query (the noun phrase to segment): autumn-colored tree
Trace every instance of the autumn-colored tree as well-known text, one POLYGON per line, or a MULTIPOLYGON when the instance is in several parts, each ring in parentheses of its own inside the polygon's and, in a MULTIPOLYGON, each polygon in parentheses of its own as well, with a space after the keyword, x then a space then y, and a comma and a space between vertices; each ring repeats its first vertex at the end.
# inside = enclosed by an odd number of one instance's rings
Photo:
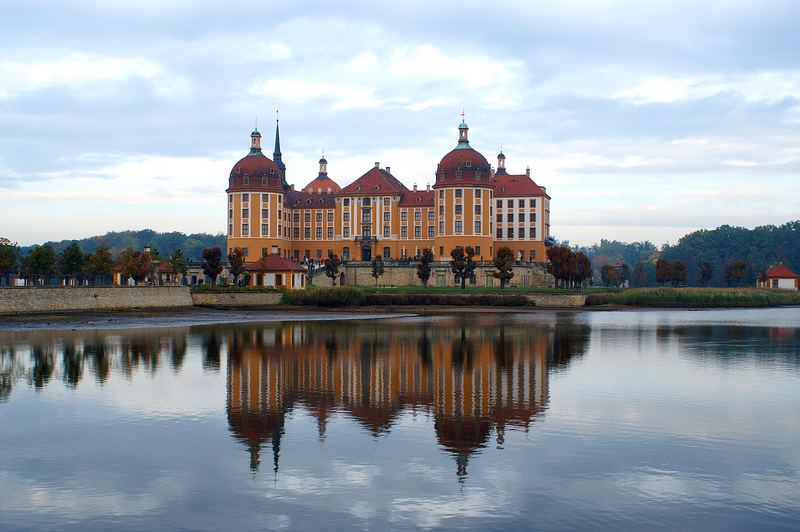
POLYGON ((687 270, 686 266, 683 262, 679 261, 675 261, 671 263, 670 281, 673 287, 678 287, 682 283, 686 281, 687 277, 687 270))
POLYGON ((378 279, 384 274, 385 270, 383 262, 381 255, 376 255, 372 262, 371 269, 371 274, 375 279, 376 288, 378 284, 378 279))
POLYGON ((341 261, 339 257, 331 251, 328 251, 328 257, 324 260, 324 265, 326 272, 326 276, 330 278, 332 286, 336 286, 336 281, 339 275, 339 268, 341 264, 341 261))
POLYGON ((740 286, 743 281, 747 279, 748 275, 748 264, 743 260, 733 260, 725 267, 725 281, 728 286, 740 286))
POLYGON ((87 254, 85 264, 85 271, 87 276, 95 282, 98 277, 102 285, 105 281, 113 275, 114 261, 112 254, 105 244, 101 244, 93 253, 87 254))
POLYGON ((216 285, 216 279, 223 270, 222 261, 222 252, 220 247, 215 246, 215 247, 204 249, 202 253, 203 261, 203 268, 204 274, 211 278, 211 283, 216 285))
POLYGON ((497 268, 497 272, 492 273, 492 277, 499 279, 501 288, 504 288, 514 275, 513 269, 515 262, 514 252, 508 246, 501 246, 497 251, 493 261, 494 266, 497 268))
POLYGON ((228 270, 233 277, 234 283, 238 285, 239 277, 243 273, 245 266, 245 258, 243 252, 240 248, 236 247, 228 253, 228 270))
POLYGON ((565 246, 557 246, 547 249, 547 256, 548 262, 547 271, 556 278, 556 286, 566 287, 567 281, 570 277, 570 271, 571 267, 570 263, 573 259, 574 252, 565 246))
POLYGON ((631 285, 635 287, 642 287, 646 285, 646 263, 641 261, 637 263, 633 270, 631 280, 631 285))
POLYGON ((620 281, 619 277, 618 272, 611 264, 606 264, 601 267, 600 272, 601 279, 603 283, 607 286, 618 286, 620 281))
POLYGON ((670 282, 672 278, 672 263, 664 259, 659 259, 656 263, 656 280, 659 285, 662 286, 666 283, 670 282))
POLYGON ((586 281, 591 281, 592 275, 592 267, 591 262, 587 255, 583 252, 574 253, 574 264, 572 281, 574 282, 576 289, 580 290, 586 281))
POLYGON ((426 247, 422 252, 416 272, 424 287, 426 288, 431 274, 431 265, 434 258, 432 250, 426 247))
POLYGON ((451 251, 451 270, 460 280, 462 290, 465 289, 466 281, 467 278, 472 276, 475 268, 475 264, 473 260, 475 252, 472 246, 463 247, 459 246, 451 251))

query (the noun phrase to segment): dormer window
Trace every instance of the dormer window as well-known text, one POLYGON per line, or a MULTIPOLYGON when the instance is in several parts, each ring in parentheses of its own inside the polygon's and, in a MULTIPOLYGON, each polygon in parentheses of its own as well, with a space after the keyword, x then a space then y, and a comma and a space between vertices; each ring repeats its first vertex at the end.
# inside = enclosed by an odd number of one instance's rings
POLYGON ((270 175, 274 175, 275 171, 274 173, 274 168, 270 168, 269 171, 270 175))
POLYGON ((262 185, 266 186, 268 183, 268 181, 266 177, 262 177, 262 185))
POLYGON ((249 177, 247 176, 246 175, 243 179, 243 184, 245 185, 249 185, 249 177))
POLYGON ((360 191, 361 189, 361 185, 356 185, 356 191, 360 191))
POLYGON ((380 186, 379 185, 375 185, 374 188, 375 191, 379 191, 380 190, 380 186))
POLYGON ((475 180, 481 180, 481 172, 478 170, 476 170, 475 173, 475 180))
POLYGON ((460 170, 456 170, 455 173, 455 178, 459 180, 463 178, 463 172, 460 170))
POLYGON ((466 161, 465 165, 468 169, 469 168, 472 166, 471 161, 466 161))
POLYGON ((241 174, 241 170, 240 167, 237 167, 236 170, 236 174, 239 175, 241 174))

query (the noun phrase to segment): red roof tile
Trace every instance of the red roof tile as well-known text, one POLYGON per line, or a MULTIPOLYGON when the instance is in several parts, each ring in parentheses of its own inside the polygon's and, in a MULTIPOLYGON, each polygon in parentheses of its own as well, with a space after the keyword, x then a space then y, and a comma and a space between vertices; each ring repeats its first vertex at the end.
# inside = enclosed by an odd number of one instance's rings
POLYGON ((244 157, 234 165, 230 173, 229 186, 229 190, 267 190, 281 192, 282 190, 280 173, 277 167, 273 161, 262 154, 253 154, 244 157), (243 182, 246 176, 249 181, 248 185, 243 182))
POLYGON ((545 191, 540 187, 525 173, 520 175, 495 175, 495 191, 494 193, 495 197, 541 196, 549 197, 545 191))
POLYGON ((402 195, 409 190, 395 177, 383 169, 374 167, 367 172, 352 183, 340 190, 336 195, 402 195))
POLYGON ((286 192, 284 203, 287 208, 301 209, 302 208, 312 209, 329 208, 335 208, 335 198, 334 194, 324 193, 320 194, 314 193, 309 193, 292 190, 291 189, 286 192))
POLYGON ((403 194, 399 203, 400 206, 425 206, 432 207, 434 204, 434 190, 423 190, 421 191, 409 191, 403 194))
POLYGON ((321 190, 323 193, 327 193, 329 189, 333 193, 340 191, 341 187, 326 174, 319 174, 316 178, 306 185, 302 190, 303 192, 312 193, 317 192, 321 190))
POLYGON ((289 271, 305 271, 305 269, 298 264, 290 260, 286 259, 278 254, 273 253, 266 256, 255 262, 246 265, 245 270, 259 272, 276 272, 289 271))
POLYGON ((768 278, 795 278, 799 276, 796 274, 786 266, 782 264, 767 269, 765 273, 768 278))

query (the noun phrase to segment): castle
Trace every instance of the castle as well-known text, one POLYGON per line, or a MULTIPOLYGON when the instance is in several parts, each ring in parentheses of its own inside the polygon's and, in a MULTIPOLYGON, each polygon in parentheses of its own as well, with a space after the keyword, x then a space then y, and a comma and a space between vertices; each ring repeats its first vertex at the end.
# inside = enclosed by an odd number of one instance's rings
POLYGON ((410 258, 420 255, 423 249, 430 248, 436 261, 450 261, 450 252, 458 246, 473 246, 477 260, 490 261, 499 247, 509 246, 520 261, 545 262, 545 242, 549 235, 550 196, 530 178, 530 169, 520 175, 507 173, 503 151, 498 154, 496 169, 492 168, 485 157, 469 145, 468 127, 462 116, 456 147, 443 157, 436 168, 434 185, 423 190, 409 189, 385 167, 378 163, 342 189, 328 174, 326 158, 319 159, 319 175, 299 191, 288 184, 280 146, 279 123, 276 127, 274 154, 272 160, 263 154, 258 128, 251 133, 251 151, 233 166, 229 176, 227 249, 241 248, 248 264, 273 253, 294 261, 325 258, 332 251, 344 261, 371 261, 377 253, 385 260, 410 258))

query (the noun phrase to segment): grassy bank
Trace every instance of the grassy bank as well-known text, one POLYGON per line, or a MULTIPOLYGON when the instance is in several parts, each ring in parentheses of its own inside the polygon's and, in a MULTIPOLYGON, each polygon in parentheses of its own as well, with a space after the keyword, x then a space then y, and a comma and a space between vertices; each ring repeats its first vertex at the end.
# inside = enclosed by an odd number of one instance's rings
POLYGON ((282 297, 282 303, 289 305, 305 305, 327 307, 368 306, 418 306, 439 305, 462 306, 525 306, 530 304, 524 295, 510 293, 506 295, 482 293, 475 291, 439 292, 429 292, 405 291, 405 289, 379 290, 367 290, 362 287, 311 287, 307 290, 289 291, 285 292, 282 297))
POLYGON ((191 293, 240 293, 263 292, 277 292, 281 291, 280 289, 271 287, 258 286, 254 287, 248 286, 243 287, 230 285, 207 285, 200 285, 191 287, 191 293))
MULTIPOLYGON (((548 287, 513 287, 501 288, 497 286, 468 286, 464 290, 455 286, 429 286, 425 288, 421 286, 377 287, 373 285, 361 285, 357 287, 367 293, 393 293, 416 294, 491 294, 506 295, 529 294, 568 294, 579 293, 572 290, 559 289, 548 287)), ((596 287, 588 287, 581 290, 581 294, 600 294, 620 292, 620 288, 596 287)))
POLYGON ((766 307, 786 305, 800 305, 800 292, 751 288, 643 288, 639 289, 630 289, 614 293, 596 294, 589 295, 586 302, 586 306, 609 305, 679 308, 724 308, 747 307, 766 307))

